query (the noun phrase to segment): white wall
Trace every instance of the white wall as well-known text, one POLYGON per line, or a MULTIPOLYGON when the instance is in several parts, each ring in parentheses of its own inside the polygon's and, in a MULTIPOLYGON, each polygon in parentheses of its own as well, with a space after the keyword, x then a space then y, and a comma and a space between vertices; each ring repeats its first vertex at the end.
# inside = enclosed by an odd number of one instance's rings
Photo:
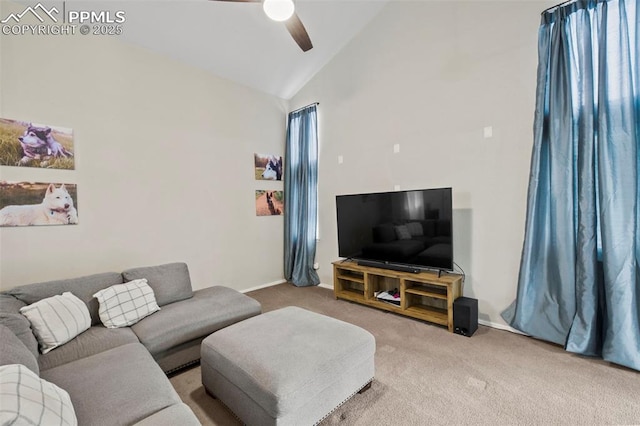
MULTIPOLYGON (((76 171, 69 171, 0 166, 0 180, 78 183, 79 226, 0 228, 0 290, 36 281, 80 276, 86 274, 183 260, 189 264, 194 289, 223 284, 241 290, 282 279, 282 217, 255 217, 255 189, 278 189, 282 183, 269 182, 261 184, 254 180, 253 153, 283 153, 288 103, 104 36, 1 36, 2 62, 0 72, 0 116, 74 128, 76 171)), ((25 6, 3 2, 2 13, 20 12, 25 6)))
POLYGON ((464 295, 479 299, 480 319, 486 323, 505 325, 499 314, 514 299, 523 238, 535 98, 537 58, 537 31, 541 11, 550 4, 539 2, 391 2, 372 23, 301 90, 292 100, 292 108, 319 101, 320 163, 320 240, 317 253, 322 283, 332 283, 331 262, 338 258, 335 211, 335 194, 394 190, 394 185, 409 189, 451 186, 454 190, 454 258, 467 274, 464 295), (483 133, 484 126, 493 126, 493 137, 485 140, 483 133), (392 146, 400 143, 400 153, 394 155, 392 146), (339 166, 337 157, 343 155, 344 163, 339 166))

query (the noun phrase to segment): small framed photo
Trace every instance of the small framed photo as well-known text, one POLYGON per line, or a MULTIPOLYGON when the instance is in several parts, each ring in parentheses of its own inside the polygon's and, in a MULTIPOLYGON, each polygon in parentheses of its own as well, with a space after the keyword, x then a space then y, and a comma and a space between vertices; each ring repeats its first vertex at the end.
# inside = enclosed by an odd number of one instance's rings
POLYGON ((282 155, 260 154, 255 153, 254 156, 254 160, 255 180, 270 180, 281 181, 283 174, 283 159, 282 155))
POLYGON ((283 215, 284 211, 284 191, 268 190, 255 190, 256 206, 256 216, 276 216, 283 215))

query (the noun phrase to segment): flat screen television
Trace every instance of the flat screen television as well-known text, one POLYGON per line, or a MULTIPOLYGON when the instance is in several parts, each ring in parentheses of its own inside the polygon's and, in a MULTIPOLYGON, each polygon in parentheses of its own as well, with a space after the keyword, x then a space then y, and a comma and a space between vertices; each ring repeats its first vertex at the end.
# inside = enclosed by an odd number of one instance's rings
POLYGON ((452 188, 438 188, 406 191, 344 195, 336 196, 339 257, 355 259, 362 264, 416 272, 432 269, 452 271, 453 267, 452 212, 452 188))

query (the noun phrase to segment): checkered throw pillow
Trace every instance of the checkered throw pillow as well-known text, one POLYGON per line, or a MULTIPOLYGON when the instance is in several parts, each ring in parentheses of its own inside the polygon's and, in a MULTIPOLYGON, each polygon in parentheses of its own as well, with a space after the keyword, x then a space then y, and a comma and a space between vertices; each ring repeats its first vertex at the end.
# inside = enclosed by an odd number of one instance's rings
POLYGON ((399 240, 409 240, 411 239, 411 235, 406 225, 400 225, 399 226, 395 226, 396 235, 399 240))
POLYGON ((0 367, 0 393, 2 401, 0 405, 0 425, 44 425, 59 426, 66 425, 78 425, 77 420, 69 394, 64 390, 52 383, 46 381, 22 364, 11 364, 0 367))
POLYGON ((86 330, 91 326, 91 318, 86 304, 70 292, 66 292, 62 294, 43 299, 30 305, 20 308, 20 312, 28 319, 39 343, 40 349, 43 354, 68 342, 86 330))
POLYGON ((131 281, 124 284, 113 285, 94 294, 99 302, 99 315, 102 322, 107 328, 118 328, 132 325, 136 323, 147 316, 152 314, 160 309, 156 301, 152 288, 148 284, 145 278, 131 281))

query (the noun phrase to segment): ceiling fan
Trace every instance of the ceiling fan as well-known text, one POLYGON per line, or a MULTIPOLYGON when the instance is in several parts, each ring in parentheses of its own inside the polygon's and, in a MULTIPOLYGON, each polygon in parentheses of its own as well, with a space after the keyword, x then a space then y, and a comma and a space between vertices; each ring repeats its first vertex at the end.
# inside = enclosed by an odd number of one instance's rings
POLYGON ((313 48, 311 41, 307 32, 299 17, 295 12, 295 8, 293 0, 211 0, 215 1, 238 2, 263 3, 263 8, 268 17, 276 21, 284 22, 287 29, 300 48, 305 52, 313 48))

